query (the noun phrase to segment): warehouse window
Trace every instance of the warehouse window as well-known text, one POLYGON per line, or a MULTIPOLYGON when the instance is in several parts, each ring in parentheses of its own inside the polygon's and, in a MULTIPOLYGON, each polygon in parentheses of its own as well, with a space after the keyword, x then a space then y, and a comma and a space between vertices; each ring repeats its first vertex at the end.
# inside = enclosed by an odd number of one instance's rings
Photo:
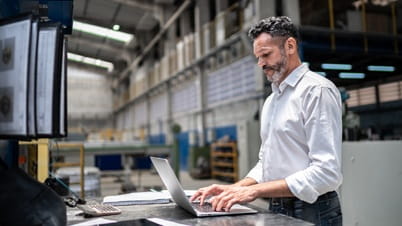
POLYGON ((172 95, 172 109, 173 113, 190 112, 188 111, 195 110, 198 106, 198 89, 195 83, 195 80, 191 80, 193 81, 184 82, 173 88, 172 95))
POLYGON ((359 106, 358 94, 358 90, 352 90, 348 91, 349 96, 350 96, 348 100, 347 99, 347 104, 350 108, 351 107, 359 106))
POLYGON ((167 117, 168 112, 167 111, 167 96, 166 94, 167 93, 152 97, 150 101, 150 121, 153 122, 160 120, 165 120, 167 117))
POLYGON ((362 105, 375 104, 376 100, 375 89, 375 87, 369 87, 365 88, 359 89, 359 97, 360 105, 362 105))
POLYGON ((140 128, 146 124, 147 116, 147 108, 146 103, 144 100, 143 102, 137 103, 134 106, 134 124, 135 128, 140 128))
POLYGON ((254 68, 255 64, 253 58, 249 56, 235 62, 228 66, 222 68, 209 74, 207 80, 207 88, 206 97, 208 105, 214 104, 223 101, 232 99, 236 97, 244 96, 251 93, 254 93, 256 89, 256 80, 254 74, 254 68))
POLYGON ((364 105, 374 104, 376 103, 376 99, 375 88, 374 86, 370 86, 372 87, 363 88, 355 90, 352 90, 348 91, 350 97, 347 101, 348 106, 351 107, 359 106, 364 105))
POLYGON ((391 83, 381 84, 379 87, 380 102, 383 102, 394 101, 402 99, 402 95, 401 90, 402 82, 395 82, 391 83))

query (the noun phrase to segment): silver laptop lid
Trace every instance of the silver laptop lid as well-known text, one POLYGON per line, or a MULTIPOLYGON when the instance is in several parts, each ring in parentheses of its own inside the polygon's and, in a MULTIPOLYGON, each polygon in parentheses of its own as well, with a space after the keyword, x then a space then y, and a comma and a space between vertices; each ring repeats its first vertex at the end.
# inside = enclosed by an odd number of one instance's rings
POLYGON ((212 216, 232 215, 237 214, 242 214, 257 213, 259 212, 248 207, 237 204, 234 205, 229 212, 221 212, 213 211, 207 212, 195 210, 186 196, 183 189, 181 185, 169 164, 168 160, 160 158, 154 157, 150 157, 150 158, 163 182, 171 195, 173 200, 181 207, 199 217, 212 216))
POLYGON ((175 203, 176 203, 183 208, 191 212, 196 215, 197 215, 195 211, 192 207, 191 204, 185 194, 183 189, 181 185, 169 164, 168 160, 166 159, 159 158, 155 157, 150 157, 152 162, 166 187, 171 195, 171 196, 175 203))

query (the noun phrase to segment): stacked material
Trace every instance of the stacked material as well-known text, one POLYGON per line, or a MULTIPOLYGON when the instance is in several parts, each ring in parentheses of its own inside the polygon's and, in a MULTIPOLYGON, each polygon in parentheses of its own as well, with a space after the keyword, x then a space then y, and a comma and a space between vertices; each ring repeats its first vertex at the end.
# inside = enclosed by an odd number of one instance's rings
MULTIPOLYGON (((90 167, 86 166, 84 169, 84 185, 85 197, 101 197, 100 182, 100 170, 96 167, 90 167)), ((81 196, 80 181, 80 167, 64 167, 57 170, 56 176, 60 178, 64 178, 68 177, 70 184, 70 189, 77 194, 81 196)))

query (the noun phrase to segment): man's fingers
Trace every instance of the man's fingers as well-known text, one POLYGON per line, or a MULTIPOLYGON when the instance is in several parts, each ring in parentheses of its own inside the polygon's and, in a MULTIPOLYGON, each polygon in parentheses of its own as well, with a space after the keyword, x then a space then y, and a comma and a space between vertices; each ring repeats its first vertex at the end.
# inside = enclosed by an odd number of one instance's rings
POLYGON ((210 196, 215 195, 220 192, 219 186, 215 184, 210 186, 206 188, 205 188, 201 196, 200 197, 200 204, 203 205, 206 199, 210 196))
POLYGON ((201 192, 203 191, 199 190, 195 192, 190 199, 190 201, 193 201, 197 199, 198 197, 199 199, 199 196, 203 193, 201 192))
POLYGON ((223 211, 221 210, 225 209, 226 204, 229 200, 233 199, 233 194, 231 194, 226 192, 221 194, 217 197, 218 201, 216 203, 216 208, 214 208, 218 211, 223 211))
POLYGON ((229 212, 232 207, 236 202, 236 201, 232 199, 227 202, 225 207, 224 208, 226 212, 229 212))
POLYGON ((203 205, 205 201, 206 198, 212 194, 212 189, 214 188, 209 187, 208 188, 204 190, 200 197, 200 205, 203 205))

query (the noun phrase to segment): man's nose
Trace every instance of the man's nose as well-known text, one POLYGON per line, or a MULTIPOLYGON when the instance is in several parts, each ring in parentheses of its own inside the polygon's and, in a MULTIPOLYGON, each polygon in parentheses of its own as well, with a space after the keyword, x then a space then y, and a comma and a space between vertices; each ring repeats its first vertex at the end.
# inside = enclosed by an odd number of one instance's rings
POLYGON ((258 66, 262 67, 265 66, 265 62, 263 60, 259 59, 258 60, 258 64, 257 62, 258 66))

